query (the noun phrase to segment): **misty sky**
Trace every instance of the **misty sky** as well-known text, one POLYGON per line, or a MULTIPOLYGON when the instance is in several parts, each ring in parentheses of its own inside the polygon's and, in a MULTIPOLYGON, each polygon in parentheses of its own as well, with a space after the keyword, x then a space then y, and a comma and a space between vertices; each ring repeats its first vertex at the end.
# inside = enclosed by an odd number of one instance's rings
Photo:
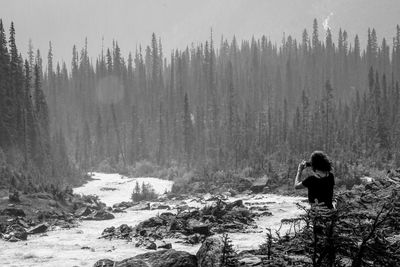
POLYGON ((298 38, 305 27, 311 32, 313 18, 317 18, 323 36, 323 23, 329 15, 328 24, 335 36, 341 26, 347 30, 352 39, 357 32, 364 45, 368 27, 375 27, 378 33, 378 38, 387 37, 391 45, 395 31, 395 26, 400 23, 400 0, 204 0, 113 0, 0 0, 0 14, 7 31, 11 22, 15 23, 18 48, 25 57, 30 37, 35 48, 40 48, 43 56, 47 54, 49 40, 52 41, 54 54, 57 60, 66 60, 68 67, 71 61, 72 47, 75 43, 81 49, 87 36, 89 53, 92 59, 100 53, 103 36, 105 48, 111 46, 113 39, 117 40, 125 57, 129 51, 134 52, 138 44, 149 45, 152 32, 161 37, 164 54, 168 57, 172 48, 183 48, 192 43, 196 44, 209 38, 212 26, 215 40, 218 45, 222 34, 230 40, 235 33, 238 40, 259 37, 264 34, 276 42, 280 42, 284 32, 298 38))

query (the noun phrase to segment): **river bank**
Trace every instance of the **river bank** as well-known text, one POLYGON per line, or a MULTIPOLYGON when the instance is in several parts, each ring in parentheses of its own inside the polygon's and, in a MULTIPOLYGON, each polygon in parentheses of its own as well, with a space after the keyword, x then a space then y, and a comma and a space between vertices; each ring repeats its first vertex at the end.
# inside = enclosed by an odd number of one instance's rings
MULTIPOLYGON (((158 210, 139 210, 127 209, 125 213, 114 213, 115 219, 103 221, 80 221, 77 228, 67 229, 56 228, 42 235, 32 235, 26 241, 11 243, 0 240, 1 251, 0 262, 7 266, 92 266, 99 258, 109 258, 113 260, 120 260, 148 251, 142 248, 137 248, 131 243, 121 240, 110 240, 98 239, 105 228, 125 224, 133 226, 162 212, 158 210)), ((260 231, 256 233, 234 233, 230 234, 235 249, 239 250, 256 249, 265 239, 265 227, 279 229, 281 219, 296 217, 300 212, 296 207, 296 203, 301 202, 304 198, 282 196, 268 194, 248 195, 236 196, 229 200, 242 199, 246 205, 267 205, 272 216, 256 218, 256 222, 260 231)), ((94 173, 92 180, 80 187, 74 189, 74 193, 81 194, 96 194, 100 200, 110 206, 120 202, 129 200, 136 182, 145 182, 151 184, 157 193, 161 194, 171 189, 173 182, 154 178, 129 178, 116 174, 110 174, 94 173)), ((174 249, 195 253, 200 245, 193 246, 181 243, 177 240, 169 240, 174 249)), ((187 198, 184 202, 198 204, 187 198)))

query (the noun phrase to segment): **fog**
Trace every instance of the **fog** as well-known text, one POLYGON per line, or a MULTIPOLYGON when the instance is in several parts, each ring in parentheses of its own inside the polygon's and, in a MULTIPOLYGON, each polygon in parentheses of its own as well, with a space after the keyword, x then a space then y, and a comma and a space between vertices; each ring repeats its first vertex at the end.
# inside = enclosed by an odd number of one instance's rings
POLYGON ((17 43, 21 52, 26 53, 29 39, 32 39, 34 47, 40 49, 45 55, 51 40, 56 60, 65 60, 69 67, 73 44, 82 47, 87 36, 89 53, 92 57, 101 51, 103 42, 105 48, 111 46, 113 39, 117 40, 124 54, 135 50, 139 44, 147 45, 150 41, 152 31, 162 38, 164 54, 169 55, 171 49, 189 47, 192 42, 196 44, 208 38, 212 27, 217 44, 222 35, 230 40, 235 33, 238 40, 259 37, 264 34, 279 44, 284 32, 298 38, 304 28, 311 29, 313 19, 317 17, 323 37, 324 25, 332 29, 335 39, 340 27, 345 28, 352 39, 355 33, 366 33, 360 37, 362 45, 365 41, 368 27, 375 27, 378 33, 389 39, 389 44, 395 32, 394 25, 399 23, 400 4, 395 0, 376 1, 372 0, 307 0, 254 0, 250 1, 238 0, 201 1, 183 0, 148 0, 144 1, 130 0, 109 1, 105 0, 71 0, 67 1, 51 0, 22 0, 18 1, 0 0, 0 15, 7 30, 12 20, 14 21, 17 33, 17 43))

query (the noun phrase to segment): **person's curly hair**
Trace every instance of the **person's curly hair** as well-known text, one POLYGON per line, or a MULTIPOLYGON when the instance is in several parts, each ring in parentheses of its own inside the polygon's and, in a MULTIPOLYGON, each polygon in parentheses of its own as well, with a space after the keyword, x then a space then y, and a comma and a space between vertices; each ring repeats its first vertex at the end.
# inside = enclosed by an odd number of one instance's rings
POLYGON ((321 151, 315 151, 311 154, 311 158, 310 160, 312 169, 315 171, 315 170, 319 170, 324 172, 328 172, 332 171, 332 165, 330 161, 325 153, 321 151))

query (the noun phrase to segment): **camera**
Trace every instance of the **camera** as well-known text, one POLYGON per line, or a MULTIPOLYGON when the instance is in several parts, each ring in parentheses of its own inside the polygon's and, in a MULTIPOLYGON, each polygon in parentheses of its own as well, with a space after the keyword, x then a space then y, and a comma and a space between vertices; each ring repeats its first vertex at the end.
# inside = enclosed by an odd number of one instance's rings
POLYGON ((305 165, 305 167, 311 167, 311 165, 312 167, 311 162, 306 162, 305 165))

